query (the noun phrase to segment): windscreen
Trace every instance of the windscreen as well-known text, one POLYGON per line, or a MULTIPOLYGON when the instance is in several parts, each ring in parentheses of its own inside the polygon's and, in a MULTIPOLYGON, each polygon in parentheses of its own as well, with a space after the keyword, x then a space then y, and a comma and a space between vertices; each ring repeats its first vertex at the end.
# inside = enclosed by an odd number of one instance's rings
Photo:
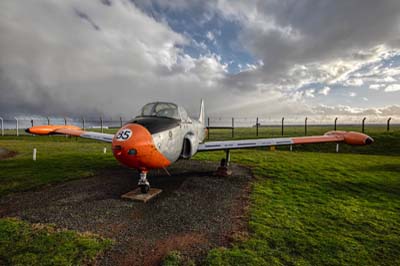
POLYGON ((141 112, 141 116, 150 117, 148 116, 155 117, 165 117, 169 118, 178 119, 179 121, 180 117, 178 112, 178 108, 175 104, 169 103, 149 103, 142 108, 141 112))

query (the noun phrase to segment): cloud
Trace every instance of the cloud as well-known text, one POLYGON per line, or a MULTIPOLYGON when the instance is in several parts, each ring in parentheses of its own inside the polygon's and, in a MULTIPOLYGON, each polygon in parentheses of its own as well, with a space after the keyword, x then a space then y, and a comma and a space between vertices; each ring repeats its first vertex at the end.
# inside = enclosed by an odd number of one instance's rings
POLYGON ((387 86, 384 91, 387 92, 393 92, 400 91, 400 84, 391 84, 387 86))
MULTIPOLYGON (((334 83, 362 66, 366 63, 379 59, 379 55, 386 53, 392 49, 389 44, 399 36, 398 24, 400 11, 400 1, 388 1, 378 2, 371 0, 366 1, 362 0, 347 2, 336 1, 316 3, 310 0, 295 2, 286 0, 282 1, 233 1, 219 0, 216 5, 220 13, 228 19, 241 24, 243 28, 239 35, 239 41, 258 58, 262 59, 266 65, 256 71, 232 78, 231 82, 240 81, 249 81, 242 89, 251 89, 253 82, 278 83, 288 80, 293 80, 293 82, 285 82, 284 86, 297 87, 305 83, 313 82, 314 76, 319 81, 334 83), (306 67, 312 77, 300 79, 298 75, 293 75, 293 65, 306 67)), ((344 85, 353 86, 359 86, 363 84, 362 79, 351 79, 344 85)))
MULTIPOLYGON (((142 104, 149 101, 164 100, 183 103, 193 113, 197 112, 199 98, 205 98, 209 115, 255 115, 312 113, 314 100, 337 102, 335 91, 347 86, 357 87, 357 94, 370 98, 367 104, 372 106, 377 98, 367 95, 375 90, 398 91, 396 85, 400 78, 400 67, 393 63, 400 54, 399 26, 400 2, 388 0, 379 1, 365 0, 316 2, 311 0, 297 1, 258 1, 214 0, 205 2, 199 0, 153 1, 135 0, 70 1, 60 2, 45 0, 27 2, 3 0, 0 5, 0 112, 22 112, 42 114, 79 115, 85 114, 134 115, 142 104), (225 49, 209 46, 218 35, 218 44, 231 35, 227 45, 246 52, 235 57, 235 61, 228 62, 224 60, 225 49), (185 25, 184 16, 192 19, 202 31, 190 32, 192 25, 185 25), (229 66, 240 66, 238 73, 229 73, 229 66), (165 18, 173 13, 177 17, 165 18), (330 97, 314 97, 323 94, 330 97), (202 37, 196 40, 195 33, 202 37)), ((383 96, 380 105, 393 102, 393 97, 383 96)))
POLYGON ((312 98, 314 98, 315 97, 314 92, 315 94, 315 90, 313 89, 310 89, 306 90, 304 94, 305 94, 305 97, 312 98))
POLYGON ((331 88, 326 86, 320 90, 319 91, 318 93, 326 96, 328 95, 331 89, 331 88))
POLYGON ((400 105, 392 105, 384 107, 376 107, 360 108, 343 105, 331 106, 323 104, 312 107, 312 112, 315 116, 315 120, 326 121, 333 121, 334 117, 339 117, 339 123, 348 123, 355 122, 359 123, 363 117, 367 117, 367 122, 371 122, 384 123, 390 117, 392 117, 393 121, 400 121, 400 105))
POLYGON ((207 39, 211 41, 213 41, 215 38, 214 34, 210 31, 208 31, 206 35, 207 39))
MULTIPOLYGON (((0 2, 0 34, 8 38, 0 38, 0 112, 23 112, 41 114, 80 115, 85 114, 134 115, 145 102, 157 100, 168 100, 186 103, 195 111, 201 97, 224 94, 216 84, 225 76, 225 66, 215 54, 207 54, 196 59, 182 52, 182 47, 189 42, 185 36, 175 32, 166 25, 155 20, 145 14, 129 1, 119 0, 105 3, 98 1, 73 1, 63 2, 43 1, 29 2, 22 4, 18 1, 5 0, 0 2)), ((218 105, 217 100, 208 100, 208 106, 218 105)))
POLYGON ((385 86, 386 85, 380 84, 370 84, 369 87, 369 89, 374 90, 379 90, 381 88, 385 86))

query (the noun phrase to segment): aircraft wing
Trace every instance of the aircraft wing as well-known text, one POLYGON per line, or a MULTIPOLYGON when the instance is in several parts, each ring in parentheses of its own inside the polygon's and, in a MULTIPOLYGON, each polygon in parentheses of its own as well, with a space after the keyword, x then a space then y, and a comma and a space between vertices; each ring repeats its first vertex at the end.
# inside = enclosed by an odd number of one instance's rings
POLYGON ((374 141, 372 138, 364 134, 356 132, 336 131, 330 131, 323 135, 319 136, 294 137, 288 138, 278 138, 256 139, 237 140, 221 141, 216 141, 208 142, 200 144, 197 151, 205 151, 226 150, 235 149, 252 148, 261 147, 278 146, 287 145, 304 144, 337 142, 344 142, 351 145, 365 145, 370 144, 374 141))
POLYGON ((113 134, 100 133, 96 132, 85 131, 80 128, 76 126, 68 125, 45 125, 41 126, 36 126, 26 129, 26 132, 37 135, 53 135, 57 134, 73 136, 96 140, 111 143, 114 136, 113 134))

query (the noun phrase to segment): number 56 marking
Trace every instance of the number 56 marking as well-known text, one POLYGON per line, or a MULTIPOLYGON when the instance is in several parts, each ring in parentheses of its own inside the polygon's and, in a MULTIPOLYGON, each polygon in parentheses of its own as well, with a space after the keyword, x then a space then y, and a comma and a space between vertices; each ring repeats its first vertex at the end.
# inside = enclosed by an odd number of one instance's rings
POLYGON ((120 131, 119 131, 116 136, 116 140, 120 141, 124 141, 129 139, 131 137, 132 133, 133 132, 129 129, 124 129, 120 131))

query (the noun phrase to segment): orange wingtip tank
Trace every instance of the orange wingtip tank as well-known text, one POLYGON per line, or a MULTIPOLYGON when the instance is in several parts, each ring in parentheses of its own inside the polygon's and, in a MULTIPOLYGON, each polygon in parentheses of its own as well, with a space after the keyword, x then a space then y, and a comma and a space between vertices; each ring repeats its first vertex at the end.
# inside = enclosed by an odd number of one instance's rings
POLYGON ((25 132, 37 135, 45 135, 54 134, 58 133, 56 131, 60 129, 77 130, 81 130, 81 128, 71 125, 42 125, 38 126, 34 126, 25 130, 27 131, 25 132))
POLYGON ((342 136, 345 143, 351 145, 368 145, 373 143, 375 141, 371 137, 365 134, 358 132, 348 131, 350 132, 344 131, 330 131, 324 134, 327 136, 333 136, 331 135, 338 136, 342 136))
POLYGON ((373 143, 374 141, 372 138, 365 134, 357 132, 337 131, 330 131, 321 136, 316 136, 296 137, 292 138, 293 144, 307 144, 316 143, 339 142, 343 142, 350 145, 368 145, 373 143))

